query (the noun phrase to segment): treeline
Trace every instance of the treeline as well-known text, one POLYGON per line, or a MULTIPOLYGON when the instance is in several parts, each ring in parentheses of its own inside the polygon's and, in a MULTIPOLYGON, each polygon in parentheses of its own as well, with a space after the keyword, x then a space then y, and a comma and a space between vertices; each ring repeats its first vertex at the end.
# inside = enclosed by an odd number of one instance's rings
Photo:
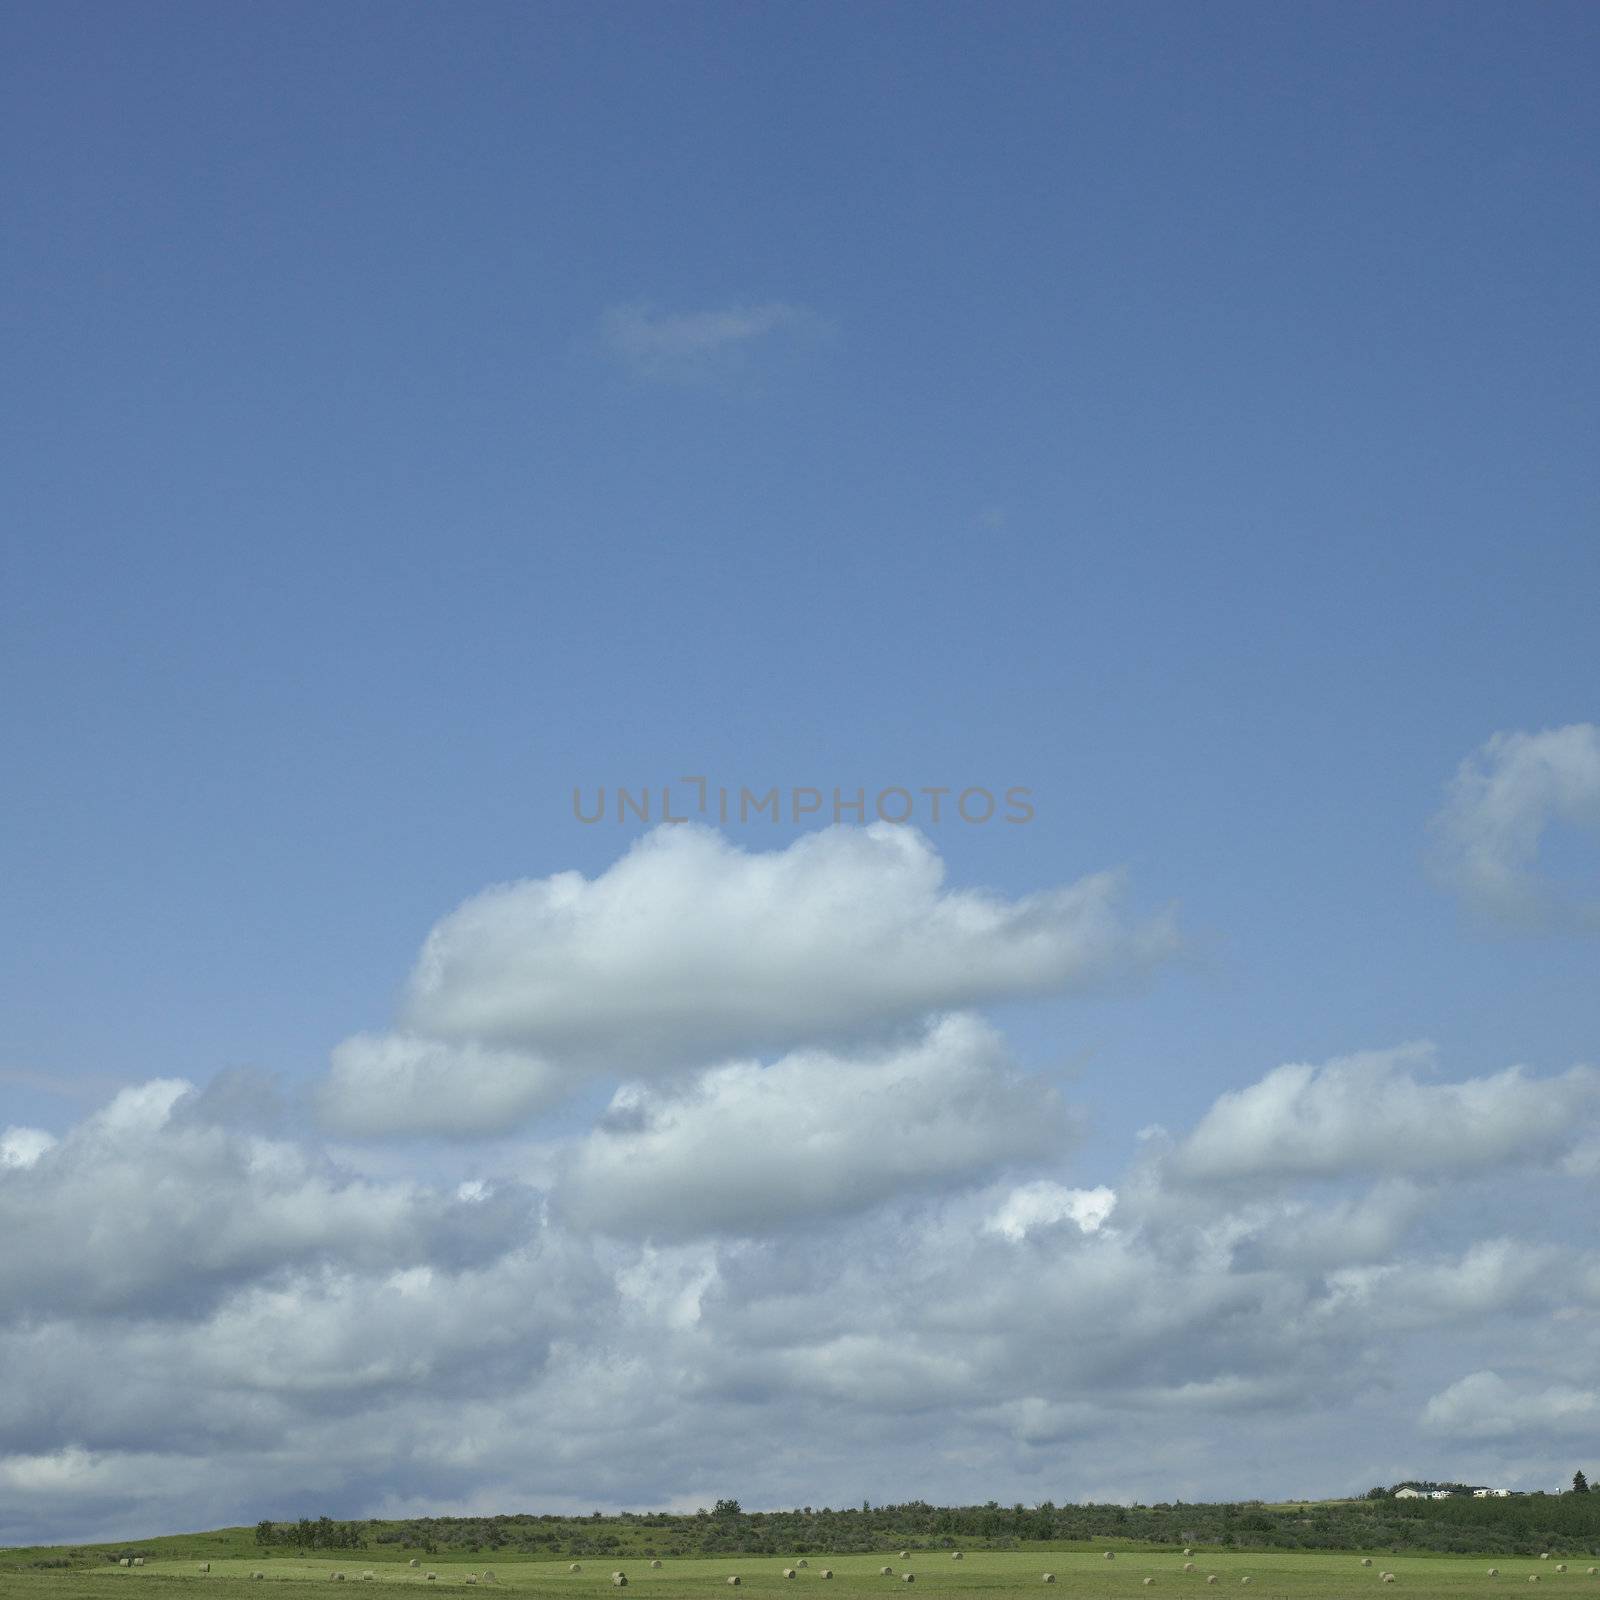
POLYGON ((696 1514, 644 1513, 583 1517, 519 1514, 472 1518, 423 1518, 401 1521, 339 1522, 327 1517, 258 1525, 258 1544, 303 1550, 390 1547, 430 1554, 499 1552, 555 1558, 873 1553, 900 1547, 1017 1549, 1031 1544, 1120 1541, 1249 1549, 1361 1549, 1468 1554, 1600 1554, 1600 1494, 1527 1494, 1508 1499, 1396 1500, 1387 1496, 1344 1502, 1293 1504, 1172 1502, 1147 1506, 1071 1505, 937 1507, 923 1502, 853 1508, 812 1508, 746 1513, 731 1499, 696 1514))

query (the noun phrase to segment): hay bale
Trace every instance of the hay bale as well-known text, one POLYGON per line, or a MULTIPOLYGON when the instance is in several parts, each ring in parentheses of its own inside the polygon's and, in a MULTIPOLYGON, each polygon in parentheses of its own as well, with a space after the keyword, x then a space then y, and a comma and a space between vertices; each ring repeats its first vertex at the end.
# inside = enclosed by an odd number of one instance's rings
POLYGON ((796 1576, 796 1571, 793 1567, 783 1569, 782 1575, 785 1580, 793 1580, 796 1576))
POLYGON ((409 1567, 414 1568, 420 1567, 420 1558, 411 1558, 408 1563, 409 1567))
POLYGON ((907 1583, 911 1583, 915 1581, 915 1574, 906 1571, 901 1580, 907 1583))
POLYGON ((822 1569, 819 1574, 820 1579, 830 1580, 834 1577, 832 1569, 822 1569))
POLYGON ((142 1567, 145 1563, 145 1558, 141 1556, 135 1556, 132 1563, 135 1567, 142 1567))
POLYGON ((1154 1577, 1147 1576, 1142 1580, 1144 1586, 1152 1586, 1155 1581, 1154 1577))
POLYGON ((1041 1575, 1041 1581, 1046 1584, 1054 1584, 1056 1581, 1056 1575, 1052 1572, 1046 1572, 1041 1575))
POLYGON ((1107 1550, 1104 1554, 1104 1559, 1109 1561, 1115 1558, 1113 1551, 1107 1550))
POLYGON ((736 1575, 730 1575, 726 1580, 727 1586, 739 1586, 741 1582, 740 1578, 736 1575))
POLYGON ((125 1567, 131 1566, 131 1558, 125 1557, 120 1558, 119 1565, 125 1567))
POLYGON ((796 1563, 796 1567, 803 1568, 808 1567, 808 1560, 804 1558, 800 1558, 796 1563))
POLYGON ((662 1562, 658 1557, 651 1560, 650 1565, 652 1569, 660 1569, 662 1566, 662 1562))
POLYGON ((1184 1557, 1192 1556, 1193 1552, 1192 1548, 1186 1547, 1183 1551, 1184 1557))
POLYGON ((1369 1567, 1372 1565, 1372 1561, 1370 1557, 1361 1558, 1361 1565, 1364 1567, 1369 1567))
POLYGON ((964 1553, 958 1550, 951 1553, 951 1560, 960 1560, 964 1559, 964 1553))
POLYGON ((1567 1567, 1565 1563, 1559 1563, 1555 1570, 1559 1573, 1564 1573, 1567 1571, 1567 1567))
POLYGON ((1209 1584, 1214 1584, 1219 1580, 1216 1574, 1211 1574, 1207 1576, 1206 1581, 1209 1584))
POLYGON ((898 1554, 898 1559, 905 1560, 909 1559, 909 1550, 901 1550, 898 1554))
POLYGON ((1492 1567, 1488 1571, 1487 1575, 1490 1577, 1499 1577, 1499 1569, 1492 1567))
MULTIPOLYGON (((579 1563, 574 1562, 569 1565, 569 1572, 576 1573, 582 1570, 579 1563)), ((414 1566, 418 1564, 414 1560, 411 1564, 414 1566)))
POLYGON ((1193 1562, 1184 1562, 1182 1569, 1185 1572, 1191 1572, 1195 1570, 1195 1566, 1193 1562))
POLYGON ((884 1575, 886 1576, 893 1575, 893 1568, 887 1565, 885 1565, 880 1567, 880 1575, 884 1575))
POLYGON ((619 1587, 627 1586, 628 1580, 625 1574, 619 1571, 612 1574, 611 1581, 612 1585, 619 1587))
POLYGON ((425 1574, 426 1581, 436 1581, 438 1575, 434 1572, 430 1571, 425 1574))

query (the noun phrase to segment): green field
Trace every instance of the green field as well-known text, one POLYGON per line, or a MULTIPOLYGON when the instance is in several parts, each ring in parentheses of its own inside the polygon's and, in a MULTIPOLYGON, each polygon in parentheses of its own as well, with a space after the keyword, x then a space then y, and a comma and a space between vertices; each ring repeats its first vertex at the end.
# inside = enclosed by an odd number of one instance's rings
MULTIPOLYGON (((797 1591, 821 1589, 827 1600, 855 1600, 906 1592, 900 1574, 911 1571, 917 1593, 931 1592, 945 1600, 980 1600, 1034 1591, 1118 1600, 1184 1594, 1199 1600, 1247 1587, 1254 1600, 1339 1600, 1354 1596, 1479 1597, 1524 1593, 1534 1572, 1544 1600, 1600 1598, 1600 1578, 1587 1573, 1593 1562, 1568 1560, 1566 1574, 1556 1572, 1556 1559, 1372 1554, 1373 1566, 1362 1568, 1358 1552, 1218 1551, 1195 1547, 1193 1573, 1185 1573, 1180 1552, 1109 1546, 1118 1552, 1111 1562, 1099 1551, 970 1552, 957 1562, 944 1550, 883 1555, 813 1556, 792 1580, 781 1575, 795 1558, 668 1559, 656 1570, 646 1561, 623 1561, 632 1593, 672 1600, 726 1593, 728 1575, 738 1574, 740 1594, 796 1600, 797 1591), (1057 1573, 1056 1586, 1047 1589, 1040 1579, 1046 1569, 1057 1573), (1380 1582, 1383 1570, 1396 1574, 1393 1586, 1380 1582), (894 1567, 895 1577, 880 1575, 884 1564, 894 1567)), ((108 1600, 116 1586, 132 1587, 137 1600, 260 1600, 266 1585, 325 1586, 334 1572, 344 1572, 348 1585, 437 1593, 441 1588, 503 1590, 564 1600, 595 1600, 617 1593, 609 1578, 619 1562, 589 1559, 575 1575, 565 1562, 427 1557, 418 1568, 361 1550, 345 1558, 212 1557, 210 1574, 200 1574, 195 1557, 148 1555, 142 1568, 101 1565, 58 1570, 0 1572, 0 1594, 25 1600, 108 1600)))

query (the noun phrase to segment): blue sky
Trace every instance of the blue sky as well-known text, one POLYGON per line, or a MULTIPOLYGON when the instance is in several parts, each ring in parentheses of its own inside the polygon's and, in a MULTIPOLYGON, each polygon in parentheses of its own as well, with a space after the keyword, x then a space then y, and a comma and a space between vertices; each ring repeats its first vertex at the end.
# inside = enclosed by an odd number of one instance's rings
MULTIPOLYGON (((577 823, 571 791, 707 774, 714 785, 1028 786, 1037 811, 1028 826, 928 826, 951 886, 1015 899, 1120 868, 1135 921, 1174 905, 1183 949, 1106 992, 993 993, 985 1007, 1023 1067, 1059 1083, 1090 1131, 1069 1162, 1072 1183, 1118 1185, 1149 1123, 1180 1133, 1278 1066, 1435 1040, 1443 1079, 1560 1074, 1595 1055, 1595 941, 1560 918, 1514 925, 1424 858, 1456 768, 1495 735, 1590 727, 1596 713, 1596 61, 1600 16, 1584 5, 476 5, 10 7, 4 49, 9 524, 4 583, 0 1123, 63 1136, 121 1088, 245 1067, 314 1097, 340 1041, 394 1027, 407 974, 430 927, 490 884, 610 869, 642 829, 577 823)), ((1580 903, 1600 883, 1582 734, 1550 756, 1568 775, 1540 860, 1580 903)), ((477 1160, 450 1142, 372 1143, 339 1158, 433 1178, 477 1160)), ((615 1089, 605 1078, 494 1143, 501 1178, 515 1140, 574 1134, 615 1089)), ((783 849, 807 829, 759 822, 727 831, 746 850, 783 849)), ((894 1483, 831 1487, 823 1466, 804 1500, 894 1495, 894 1483)), ((38 1526, 102 1526, 83 1507, 40 1511, 38 1526)), ((348 1503, 401 1492, 351 1470, 348 1503)))

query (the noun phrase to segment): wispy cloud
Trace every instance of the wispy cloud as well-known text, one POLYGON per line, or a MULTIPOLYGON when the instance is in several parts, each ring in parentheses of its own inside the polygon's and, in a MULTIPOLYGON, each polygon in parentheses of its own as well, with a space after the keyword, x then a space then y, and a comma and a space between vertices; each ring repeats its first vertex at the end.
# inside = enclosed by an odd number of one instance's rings
POLYGON ((1476 912, 1504 925, 1530 932, 1600 932, 1600 899, 1574 896, 1536 866, 1540 843, 1552 821, 1600 830, 1600 727, 1585 722, 1534 733, 1499 732, 1462 764, 1451 786, 1448 801, 1431 823, 1435 842, 1432 865, 1435 876, 1476 912))
POLYGON ((814 340, 830 331, 830 325, 813 311, 783 301, 682 312, 660 312, 643 303, 612 308, 602 316, 601 333, 604 350, 636 378, 675 383, 695 383, 728 376, 742 368, 757 351, 773 351, 782 343, 814 340))

